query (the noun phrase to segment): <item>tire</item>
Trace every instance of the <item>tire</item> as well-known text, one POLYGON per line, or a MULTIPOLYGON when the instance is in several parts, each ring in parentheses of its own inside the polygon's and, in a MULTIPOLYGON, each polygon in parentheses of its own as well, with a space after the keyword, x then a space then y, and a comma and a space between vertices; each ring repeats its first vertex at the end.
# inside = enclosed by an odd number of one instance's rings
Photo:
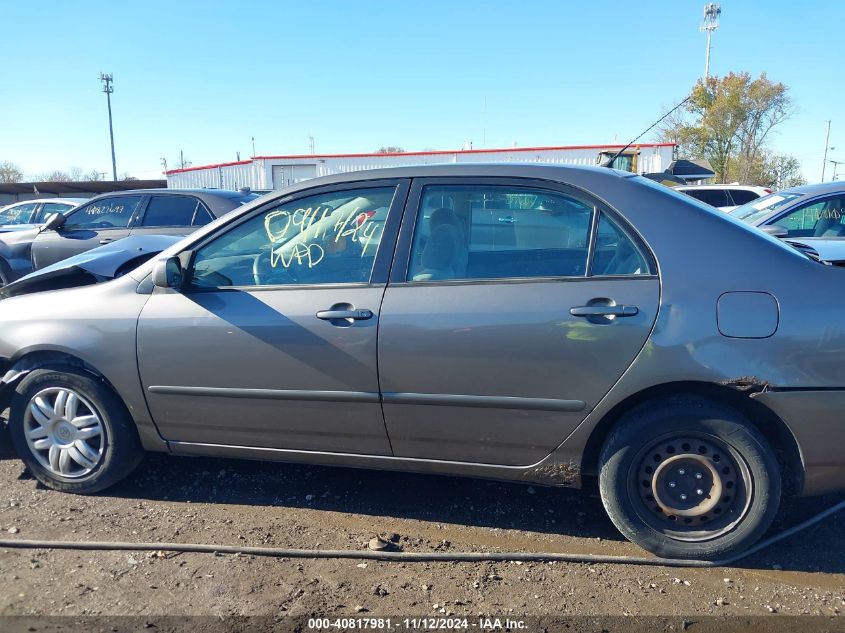
POLYGON ((620 532, 631 541, 660 557, 678 559, 721 560, 742 552, 757 542, 771 525, 777 513, 781 495, 780 467, 773 451, 764 438, 742 414, 732 408, 696 396, 685 396, 649 402, 635 408, 622 417, 605 443, 600 458, 600 496, 609 517, 620 532))
POLYGON ((9 426, 12 442, 19 456, 36 479, 51 489, 78 494, 92 494, 112 486, 130 474, 141 460, 143 452, 136 428, 121 400, 104 383, 73 367, 58 367, 32 370, 17 384, 11 400, 9 426), (62 393, 67 394, 58 405, 62 393))

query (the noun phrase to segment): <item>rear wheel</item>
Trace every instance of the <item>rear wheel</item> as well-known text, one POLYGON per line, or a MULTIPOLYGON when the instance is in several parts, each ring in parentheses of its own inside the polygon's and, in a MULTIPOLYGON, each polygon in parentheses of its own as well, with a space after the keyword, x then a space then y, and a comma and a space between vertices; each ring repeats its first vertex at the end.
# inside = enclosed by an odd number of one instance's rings
POLYGON ((123 404, 106 385, 85 373, 72 368, 34 370, 26 375, 17 386, 11 402, 9 426, 12 440, 18 454, 35 477, 46 486, 61 491, 88 494, 105 489, 128 475, 140 461, 142 450, 135 426, 123 404))
POLYGON ((603 503, 613 523, 629 540, 662 557, 692 559, 719 559, 739 553, 754 544, 770 526, 777 512, 781 489, 779 465, 771 448, 749 421, 733 409, 694 396, 643 404, 625 415, 605 444, 601 456, 600 486, 603 503))

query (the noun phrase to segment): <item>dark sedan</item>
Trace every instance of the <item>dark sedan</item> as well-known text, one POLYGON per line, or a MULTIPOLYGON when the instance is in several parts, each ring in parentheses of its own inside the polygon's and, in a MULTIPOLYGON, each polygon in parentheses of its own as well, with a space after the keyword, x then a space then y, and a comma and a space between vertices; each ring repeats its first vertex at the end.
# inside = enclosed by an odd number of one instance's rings
POLYGON ((168 235, 185 235, 232 210, 256 198, 256 194, 247 191, 151 189, 147 190, 133 190, 106 194, 93 198, 65 215, 53 215, 45 226, 0 235, 0 287, 33 271, 94 248, 131 235, 163 234, 168 235))
POLYGON ((845 268, 830 265, 694 199, 632 174, 605 169, 531 165, 451 164, 349 173, 309 180, 262 198, 199 230, 116 279, 83 287, 35 292, 0 300, 0 410, 10 401, 9 428, 15 447, 34 477, 50 488, 87 495, 104 489, 130 474, 145 450, 187 455, 214 455, 495 478, 556 486, 578 486, 595 479, 606 511, 623 535, 661 556, 718 559, 747 549, 769 529, 783 497, 845 490, 845 328, 843 324, 845 268))

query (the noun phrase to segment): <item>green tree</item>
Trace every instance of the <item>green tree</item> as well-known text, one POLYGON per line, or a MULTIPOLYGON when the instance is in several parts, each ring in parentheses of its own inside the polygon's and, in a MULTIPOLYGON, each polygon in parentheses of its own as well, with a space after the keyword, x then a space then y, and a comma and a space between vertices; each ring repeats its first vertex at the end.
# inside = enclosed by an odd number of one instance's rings
POLYGON ((661 126, 659 136, 662 141, 678 143, 680 157, 686 158, 706 158, 714 168, 717 180, 721 182, 737 181, 746 184, 761 184, 760 179, 765 171, 762 167, 770 157, 767 152, 767 142, 772 130, 789 117, 792 111, 792 102, 785 85, 771 81, 764 73, 754 80, 748 72, 729 74, 723 77, 709 77, 698 82, 692 91, 684 111, 669 117, 661 126))

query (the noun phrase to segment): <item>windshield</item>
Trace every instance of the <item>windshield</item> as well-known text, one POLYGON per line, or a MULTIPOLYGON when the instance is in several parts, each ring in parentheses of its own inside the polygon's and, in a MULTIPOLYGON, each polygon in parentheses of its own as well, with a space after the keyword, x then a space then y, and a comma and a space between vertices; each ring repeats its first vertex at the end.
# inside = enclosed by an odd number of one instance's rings
POLYGON ((773 193, 740 206, 730 211, 728 215, 753 225, 759 220, 803 195, 799 193, 773 193))

